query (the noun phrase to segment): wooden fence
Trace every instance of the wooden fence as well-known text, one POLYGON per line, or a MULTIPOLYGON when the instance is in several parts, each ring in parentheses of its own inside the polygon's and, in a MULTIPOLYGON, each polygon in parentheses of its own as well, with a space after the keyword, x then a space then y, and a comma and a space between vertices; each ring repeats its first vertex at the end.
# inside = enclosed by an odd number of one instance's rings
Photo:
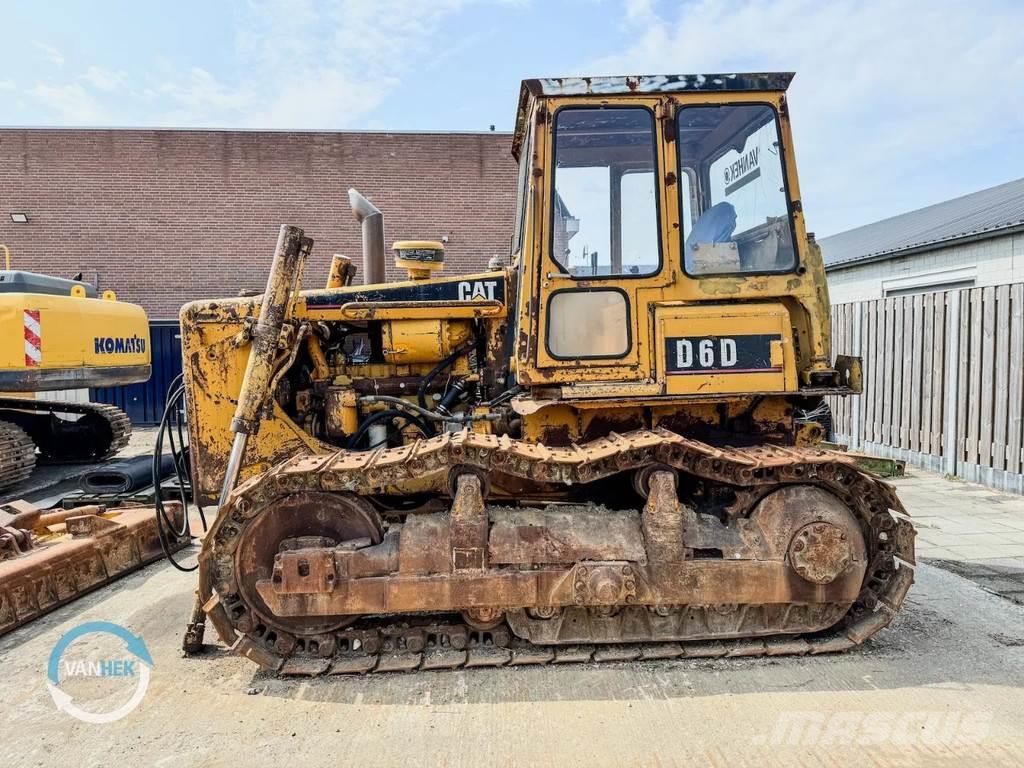
POLYGON ((1011 284, 835 305, 832 310, 833 353, 859 355, 863 358, 864 394, 853 398, 832 398, 835 439, 855 449, 906 460, 923 467, 1024 494, 1024 284, 1011 284))

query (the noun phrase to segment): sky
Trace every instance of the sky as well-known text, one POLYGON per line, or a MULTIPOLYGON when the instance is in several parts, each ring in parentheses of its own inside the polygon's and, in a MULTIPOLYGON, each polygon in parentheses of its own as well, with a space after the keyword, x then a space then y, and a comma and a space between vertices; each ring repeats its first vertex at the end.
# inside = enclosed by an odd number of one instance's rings
POLYGON ((539 76, 796 71, 789 101, 807 225, 820 237, 1024 176, 1024 2, 1017 0, 705 0, 321 0, 143 3, 133 0, 0 2, 0 23, 6 27, 0 82, 0 125, 429 130, 511 130, 520 79, 539 76))

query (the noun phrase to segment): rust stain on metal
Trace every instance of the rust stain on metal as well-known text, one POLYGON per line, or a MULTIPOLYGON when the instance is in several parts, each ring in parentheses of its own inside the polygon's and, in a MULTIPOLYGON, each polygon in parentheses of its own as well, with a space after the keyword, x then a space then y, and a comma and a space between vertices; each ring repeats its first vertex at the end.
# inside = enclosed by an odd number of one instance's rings
MULTIPOLYGON (((156 527, 155 511, 151 508, 99 509, 87 509, 20 515, 0 528, 0 540, 11 534, 11 528, 20 531, 22 544, 18 552, 0 546, 0 634, 5 633, 163 556, 156 527), (64 526, 65 532, 39 529, 64 526)), ((177 527, 181 525, 183 513, 181 505, 173 502, 165 505, 166 512, 177 527)), ((174 552, 187 544, 186 540, 171 537, 169 544, 174 552)))
POLYGON ((744 286, 745 280, 740 277, 718 277, 716 278, 708 278, 700 280, 700 287, 703 292, 710 296, 733 295, 740 293, 744 286))

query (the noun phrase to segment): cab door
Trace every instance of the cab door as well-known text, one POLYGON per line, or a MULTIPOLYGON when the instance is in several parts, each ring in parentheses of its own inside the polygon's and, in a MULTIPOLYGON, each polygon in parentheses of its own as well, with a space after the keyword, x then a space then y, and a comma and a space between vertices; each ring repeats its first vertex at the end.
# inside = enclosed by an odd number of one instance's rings
POLYGON ((539 318, 535 362, 544 380, 555 382, 633 381, 653 379, 652 358, 648 345, 650 319, 647 306, 651 292, 672 282, 663 228, 668 208, 663 184, 664 150, 659 134, 656 99, 638 99, 628 105, 609 106, 568 100, 552 106, 552 117, 544 134, 545 167, 550 169, 545 186, 543 222, 538 258, 539 318))

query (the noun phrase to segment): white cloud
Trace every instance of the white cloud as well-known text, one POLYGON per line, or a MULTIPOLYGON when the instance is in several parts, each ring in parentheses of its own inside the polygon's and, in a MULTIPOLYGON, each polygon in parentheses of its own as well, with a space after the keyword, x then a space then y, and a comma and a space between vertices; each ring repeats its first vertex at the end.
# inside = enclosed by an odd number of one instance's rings
POLYGON ((33 45, 40 51, 49 62, 57 66, 63 66, 65 60, 63 55, 59 50, 52 46, 39 41, 33 41, 33 45))
MULTIPOLYGON (((115 124, 122 115, 134 115, 129 122, 187 127, 308 128, 341 128, 360 123, 395 90, 412 67, 428 67, 453 47, 445 23, 463 8, 488 0, 272 0, 250 0, 232 12, 236 36, 225 40, 217 67, 206 65, 206 57, 177 68, 163 57, 134 62, 130 73, 94 65, 63 82, 43 81, 28 93, 60 122, 115 124)), ((64 64, 63 55, 47 43, 33 43, 53 64, 64 64)), ((505 4, 519 5, 529 0, 498 0, 505 4)))
MULTIPOLYGON (((110 125, 118 122, 114 116, 119 111, 113 106, 105 103, 104 99, 127 84, 127 73, 111 71, 97 66, 90 66, 85 73, 66 83, 39 82, 26 94, 54 115, 57 123, 79 125, 110 125)), ((0 90, 4 90, 1 82, 0 90)))
POLYGON ((276 128, 340 128, 358 122, 378 106, 399 84, 407 69, 433 57, 445 19, 476 0, 435 0, 429 4, 415 0, 336 0, 317 4, 308 0, 287 0, 283 3, 251 0, 241 18, 235 42, 238 78, 219 77, 197 67, 161 80, 154 90, 173 104, 156 119, 168 125, 222 125, 276 128))
MULTIPOLYGON (((626 0, 626 20, 650 13, 632 44, 619 54, 580 64, 581 73, 686 73, 777 70, 797 71, 789 96, 804 203, 810 226, 823 235, 972 190, 952 168, 969 168, 974 153, 1016 150, 1024 125, 1024 52, 1018 33, 1024 26, 1024 4, 1007 0, 980 0, 967 4, 953 0, 908 0, 896 4, 885 0, 695 0, 659 17, 641 0, 626 0)), ((1021 175, 1009 162, 1002 177, 991 183, 1021 175)))
POLYGON ((652 18, 654 12, 653 5, 653 0, 625 0, 625 7, 627 20, 635 22, 641 20, 652 18))
POLYGON ((93 125, 105 122, 103 118, 104 112, 91 94, 79 84, 69 84, 56 86, 40 84, 31 89, 30 94, 35 100, 59 115, 61 122, 80 125, 86 124, 93 125))
POLYGON ((16 89, 16 85, 14 81, 10 80, 0 80, 0 91, 10 91, 16 89))
POLYGON ((84 75, 80 79, 86 82, 96 89, 107 92, 116 90, 124 86, 127 82, 128 78, 127 73, 120 71, 113 71, 97 66, 90 66, 84 75))
POLYGON ((202 68, 193 67, 184 79, 165 83, 158 89, 160 94, 178 105, 178 109, 187 115, 196 114, 216 114, 244 109, 250 104, 250 96, 241 89, 231 89, 218 82, 214 76, 202 68))

